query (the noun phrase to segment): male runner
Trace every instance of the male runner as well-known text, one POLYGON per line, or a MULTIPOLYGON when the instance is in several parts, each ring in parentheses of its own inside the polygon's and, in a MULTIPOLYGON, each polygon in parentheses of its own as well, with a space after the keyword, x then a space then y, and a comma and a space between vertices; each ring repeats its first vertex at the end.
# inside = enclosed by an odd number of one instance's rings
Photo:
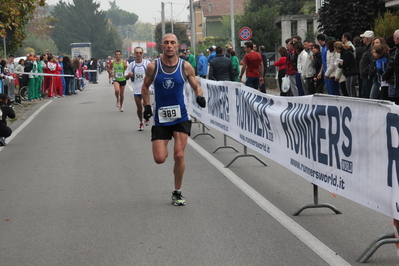
POLYGON ((152 146, 154 161, 158 164, 163 164, 168 156, 167 144, 174 137, 174 181, 175 189, 172 194, 172 203, 176 206, 182 206, 186 203, 181 194, 181 188, 185 169, 184 152, 191 129, 191 122, 186 105, 187 99, 185 99, 184 84, 188 81, 195 93, 197 102, 201 107, 205 107, 206 103, 202 90, 199 85, 195 76, 195 71, 191 65, 178 57, 177 53, 179 46, 177 36, 169 32, 163 37, 161 46, 163 51, 163 56, 152 63, 148 65, 142 88, 142 94, 145 107, 144 118, 148 119, 153 115, 150 103, 150 97, 149 86, 154 83, 155 108, 154 123, 152 130, 152 146))
MULTIPOLYGON (((143 50, 141 47, 137 47, 134 49, 134 53, 137 60, 131 62, 126 70, 127 74, 126 78, 129 78, 133 76, 133 92, 135 101, 137 108, 137 115, 139 119, 140 123, 137 131, 144 131, 143 120, 143 104, 141 92, 141 88, 143 84, 144 79, 146 70, 150 61, 146 59, 143 59, 143 50)), ((145 120, 145 125, 148 126, 149 124, 149 120, 145 120)))
POLYGON ((121 59, 122 54, 120 50, 116 50, 115 53, 115 58, 114 62, 113 60, 111 77, 115 78, 114 79, 113 85, 114 85, 115 94, 117 102, 116 105, 120 112, 123 112, 124 90, 125 90, 126 80, 124 73, 127 68, 127 62, 121 59))

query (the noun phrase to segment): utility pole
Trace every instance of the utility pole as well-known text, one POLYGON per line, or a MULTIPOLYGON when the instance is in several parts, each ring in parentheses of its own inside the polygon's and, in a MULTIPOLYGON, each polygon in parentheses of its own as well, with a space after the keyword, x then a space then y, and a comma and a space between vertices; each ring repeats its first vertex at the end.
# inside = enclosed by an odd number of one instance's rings
POLYGON ((234 0, 230 0, 230 7, 231 23, 231 34, 232 46, 234 51, 236 50, 235 47, 235 26, 234 21, 235 23, 234 18, 234 0))
POLYGON ((162 39, 165 34, 166 34, 165 29, 165 17, 164 10, 165 12, 164 7, 164 2, 161 2, 161 12, 162 28, 162 37, 161 37, 162 39))
POLYGON ((171 32, 174 33, 174 28, 173 13, 173 6, 172 8, 173 4, 172 2, 167 2, 171 4, 171 32))
POLYGON ((194 13, 193 1, 195 0, 189 0, 190 6, 190 13, 191 25, 190 29, 191 41, 191 46, 193 50, 194 56, 196 53, 196 46, 195 48, 196 42, 196 29, 194 13))

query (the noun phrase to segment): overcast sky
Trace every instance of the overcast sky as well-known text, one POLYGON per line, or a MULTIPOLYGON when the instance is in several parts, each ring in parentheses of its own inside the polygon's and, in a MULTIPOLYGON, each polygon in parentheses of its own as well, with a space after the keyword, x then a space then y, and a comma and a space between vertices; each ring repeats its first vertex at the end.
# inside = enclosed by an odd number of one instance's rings
MULTIPOLYGON (((170 20, 171 16, 173 10, 173 20, 178 21, 188 21, 189 11, 187 8, 189 4, 189 0, 175 0, 171 1, 153 0, 134 1, 132 0, 116 0, 116 3, 119 8, 126 11, 137 14, 139 16, 139 20, 143 22, 148 22, 154 24, 156 17, 157 24, 161 19, 161 2, 165 2, 165 20, 170 20), (173 2, 171 4, 167 2, 173 2)), ((109 0, 95 0, 95 2, 100 2, 100 10, 106 10, 110 9, 109 0)), ((57 4, 60 0, 46 0, 47 3, 53 5, 57 4)), ((72 0, 62 0, 65 2, 72 3, 72 0)))

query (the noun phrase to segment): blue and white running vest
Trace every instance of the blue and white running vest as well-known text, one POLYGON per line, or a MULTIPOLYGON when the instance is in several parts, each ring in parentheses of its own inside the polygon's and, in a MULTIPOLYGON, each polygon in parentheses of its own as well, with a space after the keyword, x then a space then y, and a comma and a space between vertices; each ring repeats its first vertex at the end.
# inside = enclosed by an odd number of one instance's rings
POLYGON ((154 79, 154 91, 155 101, 154 120, 156 126, 168 126, 177 124, 189 120, 189 115, 186 107, 188 100, 184 95, 186 81, 183 76, 184 66, 183 68, 184 60, 179 58, 178 64, 174 72, 169 74, 164 72, 160 58, 156 60, 157 70, 154 79))

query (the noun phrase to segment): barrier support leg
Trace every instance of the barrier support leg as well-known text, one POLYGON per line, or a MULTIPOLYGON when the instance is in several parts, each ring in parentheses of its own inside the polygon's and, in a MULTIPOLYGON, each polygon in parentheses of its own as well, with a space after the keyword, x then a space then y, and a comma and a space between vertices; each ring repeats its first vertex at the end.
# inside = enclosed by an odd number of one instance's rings
POLYGON ((239 152, 236 148, 232 146, 228 146, 227 143, 227 137, 225 133, 224 136, 224 145, 222 146, 217 147, 213 152, 214 153, 218 150, 224 148, 230 148, 237 152, 239 152))
POLYGON ((313 204, 309 204, 301 207, 298 211, 293 214, 293 216, 297 216, 304 210, 310 208, 328 208, 332 210, 337 214, 341 214, 341 212, 332 205, 330 204, 319 204, 318 201, 318 186, 314 184, 312 184, 313 186, 313 192, 314 202, 313 204))
POLYGON ((255 155, 251 154, 248 154, 247 151, 247 146, 243 145, 244 147, 244 154, 237 155, 237 156, 232 159, 232 161, 231 161, 224 167, 227 168, 237 159, 241 157, 252 157, 256 159, 265 166, 269 166, 267 164, 255 155))
POLYGON ((203 124, 195 118, 196 117, 191 116, 192 124, 195 124, 196 123, 204 125, 205 129, 210 130, 205 124, 203 124))
POLYGON ((381 235, 369 245, 369 246, 361 255, 356 261, 362 263, 366 263, 369 258, 373 255, 378 248, 385 244, 395 243, 395 244, 399 243, 399 239, 394 237, 396 236, 392 233, 393 234, 385 234, 381 235))
POLYGON ((202 126, 202 132, 195 135, 192 139, 195 139, 197 136, 202 135, 208 135, 212 137, 213 138, 215 138, 213 135, 207 132, 205 132, 206 126, 202 123, 201 122, 202 126))

